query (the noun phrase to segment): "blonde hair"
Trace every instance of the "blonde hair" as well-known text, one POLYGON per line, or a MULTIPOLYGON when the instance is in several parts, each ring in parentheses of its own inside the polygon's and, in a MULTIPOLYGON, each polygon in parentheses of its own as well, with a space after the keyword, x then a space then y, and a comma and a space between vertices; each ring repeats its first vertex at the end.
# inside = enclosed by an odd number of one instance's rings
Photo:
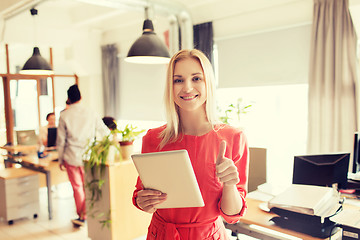
POLYGON ((178 107, 175 103, 173 93, 173 79, 174 71, 176 63, 180 61, 188 58, 192 58, 198 60, 203 70, 205 79, 206 91, 207 95, 206 104, 206 116, 208 121, 214 126, 216 121, 215 106, 215 79, 213 70, 212 66, 210 62, 203 52, 197 49, 187 50, 185 49, 178 52, 172 57, 169 63, 167 71, 167 77, 166 81, 164 98, 167 122, 167 126, 160 134, 161 141, 159 146, 161 150, 167 143, 176 141, 178 138, 182 130, 181 124, 179 120, 179 111, 178 107))

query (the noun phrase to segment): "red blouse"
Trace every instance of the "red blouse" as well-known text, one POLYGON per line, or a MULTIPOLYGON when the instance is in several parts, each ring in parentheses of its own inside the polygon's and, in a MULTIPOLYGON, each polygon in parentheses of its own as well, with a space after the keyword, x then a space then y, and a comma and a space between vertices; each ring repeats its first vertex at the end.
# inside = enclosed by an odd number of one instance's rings
MULTIPOLYGON (((205 205, 204 207, 188 208, 159 209, 153 214, 153 218, 150 224, 147 239, 227 239, 224 226, 220 217, 221 215, 227 223, 236 223, 245 212, 246 208, 245 198, 247 189, 248 163, 248 149, 246 137, 242 131, 224 124, 220 124, 215 126, 213 130, 201 136, 181 135, 178 141, 165 145, 163 149, 159 150, 159 144, 161 140, 158 136, 165 126, 149 130, 143 138, 142 153, 187 149, 199 186, 205 205), (216 176, 215 170, 215 166, 221 140, 226 140, 226 148, 225 157, 229 158, 233 160, 238 169, 240 181, 236 186, 243 201, 243 207, 241 211, 238 215, 229 216, 223 213, 220 207, 220 203, 222 195, 222 184, 216 176), (171 236, 175 234, 177 237, 171 236)), ((137 207, 135 199, 138 191, 142 189, 142 184, 140 179, 138 178, 133 196, 133 203, 137 207)))

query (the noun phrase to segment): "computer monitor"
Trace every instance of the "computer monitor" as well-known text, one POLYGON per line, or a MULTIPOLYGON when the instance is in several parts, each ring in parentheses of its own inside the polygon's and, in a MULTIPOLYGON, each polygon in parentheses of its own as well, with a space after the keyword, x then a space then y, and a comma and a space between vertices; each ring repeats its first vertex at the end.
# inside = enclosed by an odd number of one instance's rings
POLYGON ((37 145, 38 143, 38 138, 35 132, 35 130, 19 130, 21 131, 16 131, 17 143, 19 145, 37 145))
POLYGON ((350 153, 333 153, 331 154, 322 154, 310 155, 296 156, 294 157, 293 178, 293 184, 301 184, 323 186, 327 186, 331 187, 333 184, 337 184, 339 189, 345 189, 347 184, 347 176, 349 165, 350 153))
POLYGON ((351 168, 351 172, 354 173, 356 173, 360 171, 360 141, 359 134, 357 131, 354 135, 354 141, 353 156, 352 160, 353 160, 351 168))
POLYGON ((47 147, 51 147, 56 146, 57 130, 57 128, 48 128, 47 146, 47 147))

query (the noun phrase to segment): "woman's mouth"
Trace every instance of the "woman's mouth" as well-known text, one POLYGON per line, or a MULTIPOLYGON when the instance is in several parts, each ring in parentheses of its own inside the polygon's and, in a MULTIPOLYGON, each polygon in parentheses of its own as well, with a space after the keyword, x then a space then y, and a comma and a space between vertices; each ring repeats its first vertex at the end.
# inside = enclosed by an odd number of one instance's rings
POLYGON ((182 98, 184 100, 190 100, 194 99, 198 97, 198 95, 193 95, 191 96, 180 96, 180 98, 182 98))

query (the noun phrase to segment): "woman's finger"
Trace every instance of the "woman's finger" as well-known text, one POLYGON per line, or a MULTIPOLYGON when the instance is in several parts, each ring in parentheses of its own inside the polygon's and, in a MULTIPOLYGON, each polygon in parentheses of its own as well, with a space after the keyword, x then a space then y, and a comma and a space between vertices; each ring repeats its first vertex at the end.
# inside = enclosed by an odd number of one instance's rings
POLYGON ((219 179, 219 181, 227 185, 233 185, 237 184, 240 180, 238 175, 238 171, 232 160, 227 158, 224 158, 224 161, 216 166, 216 174, 219 179))
POLYGON ((137 194, 137 196, 154 196, 161 195, 162 193, 161 191, 149 189, 143 189, 145 190, 140 190, 137 194))
POLYGON ((228 165, 228 169, 227 167, 224 171, 220 172, 217 172, 217 176, 220 178, 230 174, 236 174, 238 173, 237 168, 233 165, 229 166, 228 165))
POLYGON ((156 206, 157 205, 165 201, 167 195, 163 193, 160 192, 160 195, 158 195, 158 191, 157 190, 154 195, 154 192, 151 190, 142 190, 144 191, 139 191, 136 200, 137 205, 143 210, 147 212, 151 212, 156 211, 154 209, 156 206))
POLYGON ((144 202, 143 206, 143 210, 148 212, 153 210, 154 211, 156 210, 156 206, 161 203, 165 201, 166 199, 165 197, 164 199, 160 199, 155 201, 155 200, 144 202))
POLYGON ((227 175, 220 178, 218 179, 225 184, 229 185, 233 185, 238 183, 240 180, 238 176, 238 174, 234 173, 227 175))
POLYGON ((232 166, 236 167, 235 166, 232 160, 227 158, 223 158, 223 162, 217 165, 216 168, 217 173, 223 172, 224 171, 231 166, 232 166))
POLYGON ((165 194, 159 197, 140 197, 136 199, 138 199, 138 203, 142 205, 153 205, 157 204, 161 202, 165 199, 166 199, 166 195, 165 194))

